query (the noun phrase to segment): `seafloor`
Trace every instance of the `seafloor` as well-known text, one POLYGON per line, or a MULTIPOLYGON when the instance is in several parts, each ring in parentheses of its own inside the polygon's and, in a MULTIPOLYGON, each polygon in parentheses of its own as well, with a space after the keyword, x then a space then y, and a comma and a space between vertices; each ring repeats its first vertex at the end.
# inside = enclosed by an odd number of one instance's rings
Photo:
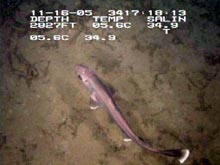
POLYGON ((117 91, 116 101, 125 117, 137 134, 155 146, 166 149, 175 148, 187 148, 191 150, 191 155, 185 164, 194 165, 220 164, 220 72, 220 59, 219 55, 220 41, 219 23, 216 18, 214 1, 192 1, 167 1, 167 4, 159 1, 153 1, 146 3, 131 1, 112 1, 113 6, 101 1, 88 1, 45 1, 39 0, 35 2, 27 1, 18 1, 14 4, 7 4, 2 10, 5 15, 1 20, 1 69, 1 93, 1 130, 0 134, 1 164, 14 165, 161 165, 170 165, 179 164, 176 159, 150 153, 131 142, 125 144, 120 130, 110 118, 104 109, 93 111, 89 109, 89 97, 88 93, 76 76, 75 71, 76 64, 82 63, 94 69, 101 78, 112 85, 117 91), (91 19, 79 18, 79 25, 76 29, 30 30, 24 15, 28 17, 30 10, 45 8, 60 9, 64 7, 68 9, 79 8, 93 8, 101 13, 107 9, 115 7, 122 8, 125 3, 127 8, 157 8, 161 9, 182 8, 187 10, 187 22, 178 29, 174 29, 169 35, 165 35, 163 31, 158 29, 147 29, 145 17, 128 17, 134 26, 130 29, 94 30, 91 26, 91 19), (33 34, 68 34, 71 39, 63 42, 47 41, 30 41, 29 36, 33 34), (119 38, 115 41, 95 41, 89 42, 84 40, 84 34, 94 34, 107 35, 113 33, 119 38))

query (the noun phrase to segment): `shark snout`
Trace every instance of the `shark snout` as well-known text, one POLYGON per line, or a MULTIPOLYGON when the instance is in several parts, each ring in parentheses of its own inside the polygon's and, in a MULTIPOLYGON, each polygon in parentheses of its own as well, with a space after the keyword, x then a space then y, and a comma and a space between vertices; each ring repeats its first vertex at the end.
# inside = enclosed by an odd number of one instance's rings
POLYGON ((84 83, 86 81, 95 75, 95 73, 86 66, 82 64, 77 64, 75 68, 76 74, 78 75, 79 79, 83 81, 84 83))

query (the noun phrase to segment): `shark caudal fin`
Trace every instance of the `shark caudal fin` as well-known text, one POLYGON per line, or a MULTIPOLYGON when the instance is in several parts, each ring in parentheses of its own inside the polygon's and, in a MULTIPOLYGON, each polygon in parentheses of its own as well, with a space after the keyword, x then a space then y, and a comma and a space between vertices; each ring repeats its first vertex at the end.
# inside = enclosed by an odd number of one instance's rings
POLYGON ((185 163, 184 162, 188 157, 190 155, 190 151, 187 149, 183 149, 182 152, 182 157, 179 158, 179 162, 181 163, 185 163))
POLYGON ((165 150, 159 151, 161 154, 169 156, 178 158, 178 159, 180 163, 184 163, 185 161, 188 157, 190 153, 191 152, 187 149, 176 149, 172 150, 165 150))

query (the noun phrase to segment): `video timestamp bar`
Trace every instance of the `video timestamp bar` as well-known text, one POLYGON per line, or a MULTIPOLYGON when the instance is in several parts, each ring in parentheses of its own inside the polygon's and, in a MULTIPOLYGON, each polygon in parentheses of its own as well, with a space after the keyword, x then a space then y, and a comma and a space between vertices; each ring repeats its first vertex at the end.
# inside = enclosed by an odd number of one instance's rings
MULTIPOLYGON (((186 22, 186 14, 187 14, 186 10, 180 9, 182 10, 173 10, 169 11, 159 10, 150 10, 144 11, 133 9, 135 10, 107 10, 106 13, 99 13, 92 10, 85 10, 80 9, 75 11, 63 10, 48 11, 40 10, 39 11, 33 10, 31 11, 30 20, 30 29, 62 29, 66 28, 73 29, 77 27, 79 23, 77 17, 88 17, 89 22, 88 26, 94 29, 105 29, 111 32, 111 29, 130 29, 137 24, 131 21, 130 16, 135 17, 142 17, 146 22, 146 28, 151 29, 155 29, 155 28, 163 30, 165 34, 169 34, 172 29, 179 29, 180 25, 186 22)), ((91 36, 86 34, 85 40, 107 41, 113 41, 116 39, 103 37, 93 34, 91 36)), ((50 40, 45 37, 39 36, 37 38, 32 36, 33 38, 30 40, 50 40)), ((60 40, 67 40, 66 37, 62 38, 62 36, 60 40)), ((57 40, 52 38, 53 40, 57 40)))

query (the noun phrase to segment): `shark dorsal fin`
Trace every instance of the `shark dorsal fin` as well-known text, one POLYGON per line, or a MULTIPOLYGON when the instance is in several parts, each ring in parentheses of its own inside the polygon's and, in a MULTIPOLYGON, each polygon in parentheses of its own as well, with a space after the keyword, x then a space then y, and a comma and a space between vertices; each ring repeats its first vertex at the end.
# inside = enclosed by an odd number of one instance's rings
POLYGON ((109 94, 113 97, 117 95, 117 92, 112 85, 111 85, 107 82, 106 81, 102 81, 102 83, 105 87, 105 88, 109 94))

